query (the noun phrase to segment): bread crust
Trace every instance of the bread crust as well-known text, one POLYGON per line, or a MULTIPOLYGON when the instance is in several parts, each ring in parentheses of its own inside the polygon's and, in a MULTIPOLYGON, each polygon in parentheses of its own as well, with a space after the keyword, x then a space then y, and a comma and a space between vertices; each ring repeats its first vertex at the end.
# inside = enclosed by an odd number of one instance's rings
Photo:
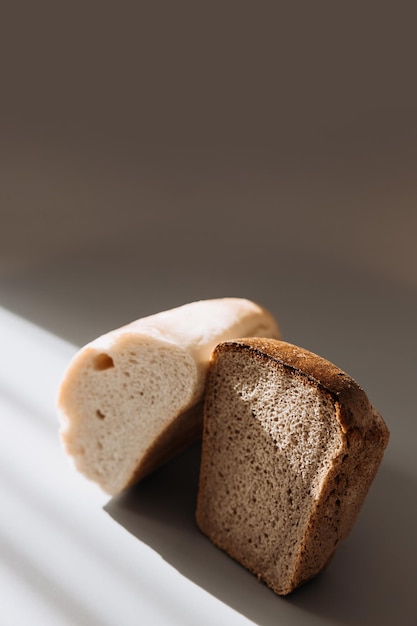
MULTIPOLYGON (((339 405, 339 421, 344 433, 353 428, 360 428, 365 424, 367 427, 369 413, 373 411, 371 404, 364 390, 357 384, 355 380, 331 362, 320 356, 307 350, 281 340, 266 338, 252 338, 249 340, 241 339, 225 342, 216 346, 212 358, 216 358, 217 351, 228 349, 239 350, 247 350, 258 353, 260 357, 273 360, 309 379, 332 396, 339 405)), ((388 444, 389 431, 382 419, 375 418, 379 424, 382 436, 388 444)))
POLYGON ((214 349, 207 385, 202 457, 199 490, 196 516, 199 527, 213 542, 265 582, 278 594, 285 595, 316 575, 327 565, 338 545, 350 532, 380 464, 389 439, 389 431, 382 418, 372 406, 364 391, 350 376, 322 357, 286 342, 277 340, 252 338, 235 340, 221 343, 214 349), (207 500, 207 480, 211 473, 209 447, 217 444, 214 440, 207 441, 209 405, 215 389, 215 377, 220 375, 217 364, 225 352, 244 354, 261 361, 267 360, 272 366, 276 365, 303 377, 329 397, 333 403, 342 443, 325 476, 321 482, 319 494, 310 501, 310 515, 303 537, 299 540, 296 552, 286 577, 278 579, 265 572, 267 568, 258 567, 245 555, 244 551, 233 548, 219 534, 214 523, 217 514, 207 500))

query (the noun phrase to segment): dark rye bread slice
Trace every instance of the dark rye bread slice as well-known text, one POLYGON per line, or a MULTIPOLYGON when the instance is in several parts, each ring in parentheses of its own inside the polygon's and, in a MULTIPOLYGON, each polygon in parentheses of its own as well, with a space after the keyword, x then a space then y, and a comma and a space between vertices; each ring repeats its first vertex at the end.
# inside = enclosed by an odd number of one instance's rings
POLYGON ((281 341, 264 339, 247 339, 220 343, 213 353, 206 388, 202 458, 197 510, 197 522, 201 530, 218 546, 254 573, 277 593, 285 595, 320 572, 328 562, 337 546, 350 532, 380 463, 389 438, 389 432, 382 418, 371 405, 363 390, 346 374, 326 360, 305 350, 281 341))

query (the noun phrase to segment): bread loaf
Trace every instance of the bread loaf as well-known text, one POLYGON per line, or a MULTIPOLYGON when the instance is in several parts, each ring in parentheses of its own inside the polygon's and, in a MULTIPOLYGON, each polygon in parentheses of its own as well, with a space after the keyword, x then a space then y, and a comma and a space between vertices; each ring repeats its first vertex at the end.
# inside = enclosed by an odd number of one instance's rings
POLYGON ((137 481, 174 456, 201 435, 202 423, 202 402, 207 368, 211 352, 218 342, 241 336, 280 336, 274 317, 264 309, 249 300, 237 298, 225 298, 196 302, 138 320, 128 325, 101 336, 84 347, 76 354, 65 373, 59 392, 58 406, 62 421, 61 436, 66 450, 74 459, 77 468, 90 479, 95 480, 108 494, 115 494, 137 481))
POLYGON ((322 570, 338 545, 350 531, 381 461, 389 436, 387 427, 362 390, 349 376, 323 358, 284 342, 265 339, 249 339, 222 343, 215 349, 208 375, 205 403, 202 459, 197 508, 197 522, 202 531, 218 546, 254 573, 278 594, 287 594, 322 570))

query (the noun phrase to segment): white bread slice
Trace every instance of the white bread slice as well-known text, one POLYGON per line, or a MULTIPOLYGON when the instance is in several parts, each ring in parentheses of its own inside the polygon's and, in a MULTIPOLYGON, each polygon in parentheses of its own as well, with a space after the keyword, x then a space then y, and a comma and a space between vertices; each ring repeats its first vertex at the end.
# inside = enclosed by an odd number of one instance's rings
POLYGON ((277 323, 271 314, 253 302, 239 298, 223 298, 196 302, 138 320, 128 325, 105 334, 85 346, 75 355, 66 372, 59 390, 58 407, 62 419, 61 438, 68 453, 73 456, 78 470, 97 483, 109 494, 115 494, 137 481, 177 454, 202 435, 202 402, 207 368, 211 352, 218 342, 241 336, 280 336, 277 323))
POLYGON ((389 436, 385 423, 369 402, 363 390, 346 374, 323 358, 284 342, 265 339, 250 339, 223 343, 215 349, 208 375, 205 402, 202 459, 196 518, 200 529, 219 547, 254 573, 277 593, 285 595, 323 570, 339 543, 350 531, 381 461, 389 436))

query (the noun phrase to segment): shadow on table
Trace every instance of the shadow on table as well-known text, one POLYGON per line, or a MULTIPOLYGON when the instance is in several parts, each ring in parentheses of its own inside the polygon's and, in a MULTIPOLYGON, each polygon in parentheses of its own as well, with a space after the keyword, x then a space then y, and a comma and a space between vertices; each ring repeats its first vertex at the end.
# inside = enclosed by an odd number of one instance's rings
POLYGON ((390 625, 394 623, 409 626, 417 624, 417 597, 414 583, 417 579, 417 545, 415 534, 417 515, 416 485, 413 479, 392 467, 382 465, 352 533, 346 542, 340 546, 329 567, 318 577, 286 598, 277 596, 247 571, 212 545, 200 532, 196 526, 194 514, 196 501, 200 448, 195 446, 167 466, 107 504, 105 509, 112 518, 163 557, 168 563, 193 582, 249 619, 262 626, 276 625, 278 619, 289 625, 302 623, 304 618, 309 625, 327 620, 337 624, 390 625))

